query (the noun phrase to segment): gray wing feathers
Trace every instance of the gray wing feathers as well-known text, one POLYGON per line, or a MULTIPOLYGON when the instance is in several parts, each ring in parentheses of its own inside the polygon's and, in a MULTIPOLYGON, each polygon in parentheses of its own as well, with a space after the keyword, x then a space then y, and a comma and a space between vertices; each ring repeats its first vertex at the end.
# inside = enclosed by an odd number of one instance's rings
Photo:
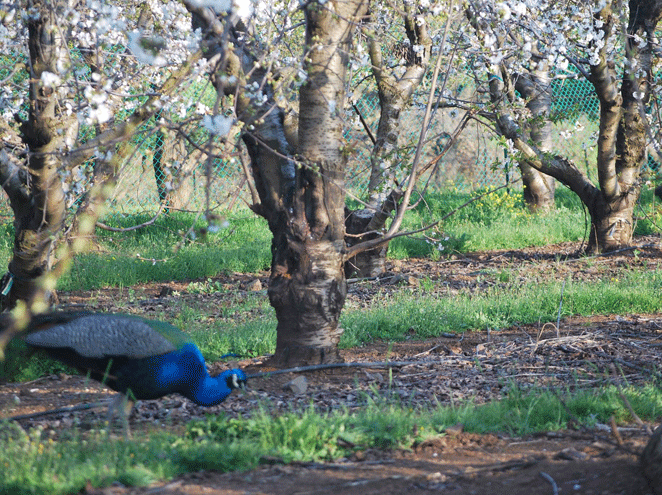
POLYGON ((175 346, 156 330, 146 323, 136 318, 126 318, 111 316, 92 315, 78 318, 63 325, 55 325, 46 329, 33 332, 26 336, 25 340, 28 344, 45 348, 71 348, 84 357, 97 358, 112 356, 122 356, 135 359, 164 354, 176 350, 175 346))

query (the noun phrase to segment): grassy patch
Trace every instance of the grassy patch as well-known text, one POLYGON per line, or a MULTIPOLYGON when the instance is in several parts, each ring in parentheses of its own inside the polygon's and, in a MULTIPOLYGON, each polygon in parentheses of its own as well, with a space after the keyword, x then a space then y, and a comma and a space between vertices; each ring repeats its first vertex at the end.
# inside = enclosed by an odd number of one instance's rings
MULTIPOLYGON (((520 283, 517 278, 504 271, 491 275, 495 281, 503 281, 481 292, 466 291, 455 294, 428 293, 424 288, 435 289, 433 282, 421 283, 421 290, 404 289, 394 294, 382 294, 374 297, 369 307, 353 308, 349 304, 340 318, 344 332, 339 345, 343 348, 349 348, 376 341, 400 341, 414 337, 422 339, 436 337, 444 333, 489 329, 496 331, 517 324, 556 321, 563 290, 562 317, 662 312, 662 272, 658 270, 637 271, 624 269, 620 272, 607 275, 600 281, 587 283, 567 280, 563 289, 563 281, 520 283)), ((182 302, 172 323, 187 330, 198 345, 206 359, 212 362, 229 353, 244 357, 252 357, 274 353, 276 340, 276 320, 274 312, 262 294, 244 295, 236 301, 230 299, 225 306, 191 307, 182 302)), ((61 365, 45 357, 29 360, 15 356, 14 348, 9 348, 7 360, 0 367, 0 377, 10 381, 31 380, 61 370, 61 365)), ((167 318, 154 313, 153 318, 167 318)))
MULTIPOLYGON (((585 236, 585 219, 583 210, 576 196, 561 187, 557 192, 557 209, 547 214, 532 214, 525 208, 521 190, 502 190, 489 194, 459 210, 434 229, 427 232, 425 236, 420 235, 395 239, 389 246, 389 256, 394 258, 429 257, 436 259, 454 251, 462 252, 546 245, 565 241, 578 240, 585 236)), ((429 225, 456 209, 471 199, 489 190, 468 191, 452 189, 439 193, 428 194, 418 207, 405 217, 404 229, 414 229, 429 225)))
MULTIPOLYGON (((87 290, 104 287, 126 287, 145 282, 176 280, 199 280, 229 272, 256 272, 270 268, 271 235, 265 221, 246 209, 238 209, 228 217, 228 226, 215 233, 206 232, 206 223, 191 214, 174 213, 158 219, 153 225, 122 233, 98 230, 96 250, 75 258, 70 273, 60 280, 59 290, 87 290)), ((521 190, 495 192, 458 211, 433 230, 415 236, 398 238, 391 243, 389 256, 393 258, 426 257, 437 259, 455 251, 462 252, 486 249, 515 248, 581 239, 585 234, 585 215, 575 196, 561 188, 557 194, 557 211, 544 215, 529 214, 523 203, 521 190)), ((450 190, 428 194, 418 206, 405 217, 404 229, 416 229, 436 221, 483 191, 450 190)), ((114 227, 130 227, 150 220, 146 215, 117 215, 105 221, 114 227)), ((14 227, 7 223, 0 247, 0 263, 10 257, 14 227)), ((644 229, 648 231, 654 228, 649 221, 644 229)))
MULTIPOLYGON (((544 283, 514 283, 500 284, 480 293, 465 292, 441 297, 416 291, 407 293, 403 291, 394 296, 385 296, 375 301, 369 309, 355 310, 348 308, 343 314, 341 321, 345 330, 341 342, 342 347, 352 347, 378 339, 389 341, 402 340, 414 334, 420 338, 436 337, 443 333, 490 329, 496 330, 520 323, 556 321, 563 288, 563 299, 562 316, 578 315, 648 313, 662 312, 662 300, 659 296, 662 286, 662 274, 658 271, 624 271, 619 278, 611 277, 603 281, 590 283, 567 281, 564 290, 560 281, 544 283)), ((506 278, 501 273, 496 276, 506 278)))
MULTIPOLYGON (((247 469, 257 466, 263 457, 277 457, 286 462, 332 460, 349 455, 356 449, 409 447, 415 442, 440 435, 449 426, 461 423, 467 433, 506 432, 516 436, 565 428, 572 419, 589 427, 607 422, 612 415, 620 423, 632 422, 631 416, 614 386, 601 389, 564 394, 561 401, 557 394, 542 390, 524 394, 515 389, 503 400, 481 405, 433 406, 424 410, 413 409, 387 397, 365 397, 365 407, 353 411, 341 410, 330 413, 319 413, 311 409, 274 416, 261 407, 249 418, 229 418, 223 415, 190 422, 183 436, 157 430, 128 440, 110 438, 104 431, 94 431, 82 436, 76 434, 55 439, 49 432, 36 428, 26 432, 14 424, 1 425, 0 467, 4 473, 0 480, 0 494, 16 495, 49 493, 55 495, 79 492, 89 483, 93 486, 106 486, 116 482, 128 485, 142 485, 190 471, 209 469, 224 471, 247 469)), ((662 412, 662 392, 654 385, 624 388, 624 393, 637 415, 645 420, 655 420, 662 412)))
MULTIPOLYGON (((270 247, 271 237, 264 221, 248 212, 244 212, 228 219, 229 226, 216 233, 200 234, 206 226, 191 215, 175 214, 159 219, 154 225, 133 231, 121 233, 98 231, 98 251, 76 256, 70 273, 61 279, 59 286, 60 290, 85 290, 110 286, 123 287, 145 282, 204 279, 227 272, 256 272, 267 269, 270 263, 270 247)), ((114 217, 114 226, 123 227, 137 224, 147 219, 140 216, 125 217, 114 217)))

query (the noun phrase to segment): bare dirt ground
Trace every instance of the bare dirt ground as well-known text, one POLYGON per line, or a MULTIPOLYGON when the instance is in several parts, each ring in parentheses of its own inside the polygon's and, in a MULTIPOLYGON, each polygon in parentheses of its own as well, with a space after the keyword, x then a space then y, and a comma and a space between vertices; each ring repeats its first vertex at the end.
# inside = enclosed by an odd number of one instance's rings
MULTIPOLYGON (((133 431, 158 427, 178 429, 188 420, 211 413, 244 414, 265 403, 274 413, 313 405, 326 412, 340 407, 361 408, 366 394, 395 394, 415 407, 438 402, 444 404, 471 401, 476 404, 501 397, 508 387, 547 387, 551 390, 650 381, 650 375, 662 362, 662 314, 643 315, 623 314, 585 318, 563 318, 557 332, 555 325, 523 325, 497 331, 446 335, 423 341, 413 331, 410 340, 397 344, 377 343, 343 351, 346 362, 404 361, 408 364, 392 368, 392 374, 382 367, 338 369, 306 373, 306 389, 297 394, 285 385, 298 375, 286 374, 251 380, 248 391, 232 395, 226 402, 212 408, 200 408, 177 396, 138 403, 131 420, 133 431)), ((330 463, 281 464, 278 459, 265 459, 263 467, 244 473, 197 472, 170 481, 140 488, 114 487, 86 490, 90 494, 188 494, 193 495, 284 494, 425 494, 432 493, 534 495, 560 494, 645 495, 651 493, 640 470, 637 456, 648 440, 647 425, 613 426, 599 424, 590 428, 576 423, 568 430, 520 438, 503 435, 465 433, 459 424, 447 430, 445 435, 404 450, 382 451, 357 447, 353 456, 330 463)), ((421 261, 391 263, 390 272, 379 280, 351 284, 348 305, 355 307, 367 306, 376 294, 409 290, 433 292, 441 297, 461 290, 478 291, 503 283, 504 274, 524 280, 568 279, 579 280, 609 280, 625 270, 659 270, 662 258, 659 237, 638 238, 638 248, 596 258, 580 258, 574 255, 579 246, 573 243, 525 250, 477 253, 439 262, 421 261)), ((110 398, 111 392, 81 378, 59 375, 21 384, 0 384, 0 418, 8 417, 110 398)), ((134 287, 129 298, 127 291, 109 290, 60 295, 62 305, 82 304, 89 308, 145 314, 176 311, 175 298, 202 305, 230 305, 227 292, 207 295, 187 293, 187 282, 134 287)), ((72 427, 91 428, 106 415, 99 409, 20 420, 23 428, 38 425, 57 431, 72 427)), ((266 285, 266 276, 236 274, 219 281, 239 293, 266 285)), ((251 372, 264 372, 263 357, 211 365, 212 374, 237 364, 251 372)))

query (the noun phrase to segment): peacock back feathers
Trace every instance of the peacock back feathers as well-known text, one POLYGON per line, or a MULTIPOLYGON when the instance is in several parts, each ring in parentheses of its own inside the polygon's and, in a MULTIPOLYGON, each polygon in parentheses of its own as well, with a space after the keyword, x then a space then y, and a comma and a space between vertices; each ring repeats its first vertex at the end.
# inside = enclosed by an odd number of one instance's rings
POLYGON ((175 327, 165 322, 148 320, 133 315, 101 314, 78 312, 80 313, 56 313, 36 316, 29 327, 29 334, 25 336, 25 342, 33 346, 48 349, 58 349, 69 348, 85 358, 102 358, 110 356, 137 359, 165 354, 177 350, 190 341, 186 335, 175 327))

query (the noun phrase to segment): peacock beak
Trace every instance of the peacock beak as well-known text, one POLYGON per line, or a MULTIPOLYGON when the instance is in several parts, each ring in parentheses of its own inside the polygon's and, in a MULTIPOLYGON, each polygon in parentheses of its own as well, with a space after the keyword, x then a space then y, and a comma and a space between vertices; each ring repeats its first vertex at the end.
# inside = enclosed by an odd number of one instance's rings
POLYGON ((239 389, 237 388, 245 389, 246 381, 244 380, 239 379, 238 375, 233 373, 232 378, 232 384, 234 389, 239 389))

